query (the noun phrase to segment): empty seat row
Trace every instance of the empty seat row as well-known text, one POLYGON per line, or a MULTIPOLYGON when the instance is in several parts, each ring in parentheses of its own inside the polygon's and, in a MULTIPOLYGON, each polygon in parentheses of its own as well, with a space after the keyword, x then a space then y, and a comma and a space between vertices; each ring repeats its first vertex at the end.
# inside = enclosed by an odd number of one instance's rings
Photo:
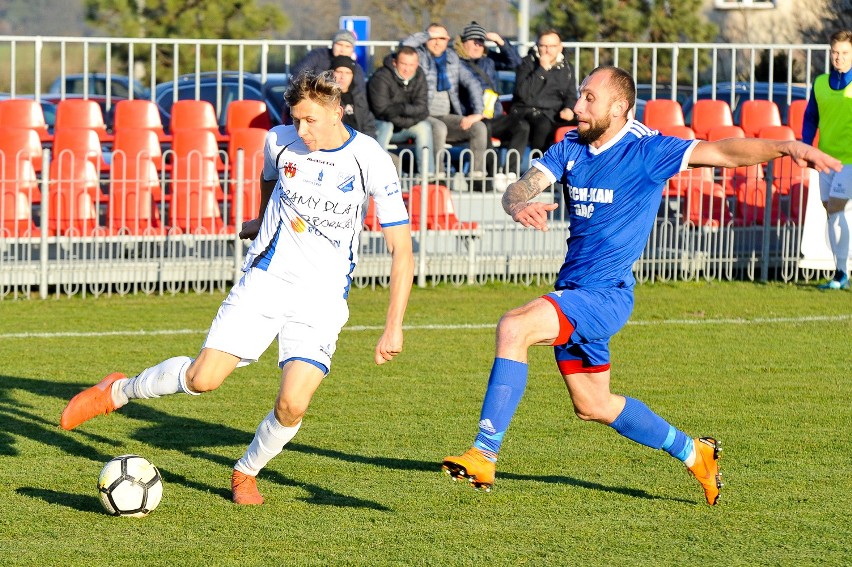
MULTIPOLYGON (((697 139, 707 139, 711 128, 734 125, 733 116, 729 105, 725 100, 699 99, 693 105, 691 127, 697 139)), ((778 105, 772 101, 755 99, 741 102, 740 126, 748 137, 756 137, 762 128, 769 126, 782 126, 778 105)), ((669 99, 657 99, 647 101, 644 111, 643 122, 652 129, 663 131, 668 128, 676 126, 682 127, 686 125, 682 108, 678 101, 669 99)), ((788 125, 793 131, 796 139, 801 139, 802 126, 807 100, 797 100, 790 103, 788 114, 788 125)))
MULTIPOLYGON (((54 131, 70 128, 86 128, 97 132, 100 142, 112 142, 114 134, 123 129, 148 129, 154 131, 161 142, 170 142, 171 136, 165 132, 157 106, 149 100, 121 100, 115 106, 112 132, 108 131, 100 105, 91 100, 74 98, 61 100, 57 105, 54 131)), ((202 100, 181 100, 173 103, 170 129, 171 133, 184 129, 207 129, 214 133, 218 141, 226 141, 234 130, 245 128, 260 128, 269 130, 271 123, 265 102, 256 100, 234 100, 227 106, 225 133, 221 133, 212 104, 202 100)), ((0 127, 10 127, 29 128, 37 132, 42 142, 50 142, 54 136, 49 132, 40 103, 31 99, 9 99, 0 101, 0 127)))
MULTIPOLYGON (((186 232, 219 233, 227 223, 231 228, 254 216, 259 208, 260 194, 259 181, 263 164, 263 145, 268 131, 261 129, 236 129, 231 138, 229 162, 233 168, 228 191, 223 190, 216 161, 221 162, 215 136, 209 131, 182 131, 175 136, 173 148, 169 153, 168 176, 157 161, 162 158, 156 134, 146 130, 120 132, 115 140, 120 149, 113 152, 107 179, 103 179, 99 170, 102 157, 93 150, 75 153, 72 149, 59 153, 52 162, 48 174, 50 198, 47 227, 50 234, 67 234, 86 235, 103 228, 107 233, 158 234, 170 227, 186 232), (236 215, 234 193, 239 185, 239 180, 243 188, 243 212, 239 219, 236 215), (236 180, 238 149, 243 149, 242 179, 236 180), (168 210, 167 222, 161 222, 159 209, 168 210), (100 226, 102 207, 106 209, 106 226, 100 226), (220 204, 228 209, 223 215, 220 204)), ((38 231, 28 210, 41 202, 41 192, 32 159, 22 150, 4 148, 1 141, 11 139, 0 128, 0 187, 3 197, 3 229, 5 235, 34 236, 38 231)), ((90 131, 90 138, 97 139, 96 135, 90 131)))

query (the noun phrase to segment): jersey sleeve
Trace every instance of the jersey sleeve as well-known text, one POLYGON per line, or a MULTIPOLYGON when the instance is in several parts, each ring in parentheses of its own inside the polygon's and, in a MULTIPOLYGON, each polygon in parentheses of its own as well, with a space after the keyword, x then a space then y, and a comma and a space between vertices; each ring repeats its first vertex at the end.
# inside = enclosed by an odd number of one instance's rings
POLYGON ((399 178, 390 156, 377 146, 370 157, 371 161, 365 182, 367 194, 373 198, 376 206, 376 214, 382 227, 401 225, 409 223, 408 211, 403 200, 399 178))
POLYGON ((262 175, 262 179, 265 181, 270 181, 278 179, 278 168, 276 162, 276 155, 273 154, 275 146, 274 142, 276 134, 273 133, 275 129, 273 129, 267 134, 266 141, 264 145, 264 157, 262 175))
POLYGON ((643 162, 651 179, 658 183, 662 183, 678 173, 687 169, 692 150, 698 142, 697 140, 686 140, 671 136, 657 135, 649 137, 643 147, 643 162))
POLYGON ((561 179, 569 159, 568 155, 570 146, 569 143, 564 140, 549 147, 541 158, 532 160, 531 166, 543 172, 548 178, 551 183, 555 183, 561 179))

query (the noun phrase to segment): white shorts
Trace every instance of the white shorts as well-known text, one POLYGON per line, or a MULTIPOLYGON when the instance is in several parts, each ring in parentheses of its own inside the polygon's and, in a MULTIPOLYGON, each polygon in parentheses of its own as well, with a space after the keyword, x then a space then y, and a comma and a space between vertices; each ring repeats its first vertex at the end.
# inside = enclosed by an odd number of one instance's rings
POLYGON ((349 315, 347 302, 340 294, 320 293, 315 289, 286 281, 257 268, 250 268, 232 289, 221 305, 211 326, 203 347, 219 350, 241 358, 240 367, 255 361, 261 356, 277 335, 279 344, 279 367, 291 360, 304 360, 328 372, 339 334, 349 315))
POLYGON ((852 199, 852 165, 843 165, 840 172, 819 173, 820 196, 822 202, 827 202, 831 197, 849 200, 852 199))

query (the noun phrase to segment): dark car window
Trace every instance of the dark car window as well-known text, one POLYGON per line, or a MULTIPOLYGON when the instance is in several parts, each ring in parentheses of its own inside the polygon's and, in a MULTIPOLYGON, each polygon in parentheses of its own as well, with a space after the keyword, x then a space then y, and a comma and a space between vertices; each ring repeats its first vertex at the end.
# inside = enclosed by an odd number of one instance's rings
MULTIPOLYGON (((230 102, 238 99, 238 86, 234 84, 222 84, 221 89, 221 106, 218 118, 219 125, 224 127, 227 107, 230 102)), ((157 104, 166 114, 170 116, 173 103, 173 92, 170 88, 157 91, 157 104)), ((209 102, 215 107, 217 103, 217 87, 215 83, 200 85, 198 98, 209 102)), ((180 100, 190 100, 196 98, 196 83, 188 82, 179 86, 178 96, 180 100)), ((243 84, 243 99, 256 100, 264 100, 260 92, 251 85, 243 84)))

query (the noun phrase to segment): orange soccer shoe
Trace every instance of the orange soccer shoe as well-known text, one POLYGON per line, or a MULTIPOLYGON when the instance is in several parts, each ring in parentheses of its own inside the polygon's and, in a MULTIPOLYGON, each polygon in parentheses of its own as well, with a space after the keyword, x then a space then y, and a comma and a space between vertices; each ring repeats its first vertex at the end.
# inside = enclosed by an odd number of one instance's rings
POLYGON ((241 505, 258 505, 263 504, 264 500, 258 490, 255 477, 243 473, 235 469, 232 473, 231 481, 232 489, 232 499, 234 503, 241 505))
POLYGON ((63 411, 61 416, 60 425, 64 430, 70 430, 98 415, 105 415, 117 409, 112 399, 111 388, 113 383, 126 377, 123 373, 113 373, 108 375, 97 384, 81 392, 72 398, 63 411))
POLYGON ((719 453, 722 449, 721 445, 716 439, 709 437, 702 437, 693 440, 696 453, 695 463, 687 470, 701 483, 708 504, 712 506, 718 503, 720 496, 720 490, 723 486, 718 463, 719 453))
POLYGON ((442 463, 442 469, 455 480, 467 479, 475 489, 481 489, 489 493, 495 480, 495 463, 485 457, 479 449, 472 447, 462 455, 445 457, 442 463))

